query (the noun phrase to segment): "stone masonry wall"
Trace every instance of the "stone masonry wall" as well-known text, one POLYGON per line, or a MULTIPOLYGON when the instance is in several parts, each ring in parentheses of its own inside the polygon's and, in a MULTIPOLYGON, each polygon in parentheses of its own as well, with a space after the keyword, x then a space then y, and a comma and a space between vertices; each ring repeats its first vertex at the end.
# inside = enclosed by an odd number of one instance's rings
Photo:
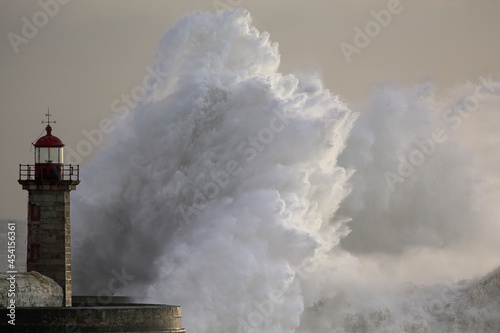
POLYGON ((28 242, 27 271, 36 271, 53 279, 63 288, 64 296, 64 302, 63 306, 71 306, 71 245, 70 222, 70 188, 67 186, 59 186, 52 189, 38 187, 29 189, 28 218, 28 242))

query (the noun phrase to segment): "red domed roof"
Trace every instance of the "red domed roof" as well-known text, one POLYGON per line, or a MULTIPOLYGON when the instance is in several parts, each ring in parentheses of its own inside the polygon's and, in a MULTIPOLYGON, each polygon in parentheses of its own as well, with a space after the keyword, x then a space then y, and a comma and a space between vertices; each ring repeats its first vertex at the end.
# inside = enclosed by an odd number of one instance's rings
POLYGON ((33 145, 36 147, 63 147, 64 145, 60 139, 55 136, 54 137, 51 133, 52 129, 50 125, 47 125, 46 129, 47 133, 46 135, 38 139, 36 143, 33 145))

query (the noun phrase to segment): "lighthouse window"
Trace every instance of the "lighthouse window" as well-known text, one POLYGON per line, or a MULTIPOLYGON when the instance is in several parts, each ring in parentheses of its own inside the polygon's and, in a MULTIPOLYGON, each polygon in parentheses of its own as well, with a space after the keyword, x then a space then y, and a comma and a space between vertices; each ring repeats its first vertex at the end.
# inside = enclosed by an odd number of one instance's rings
POLYGON ((50 162, 47 163, 60 163, 60 158, 59 154, 60 148, 49 148, 49 158, 50 162))
POLYGON ((40 219, 40 206, 36 204, 30 204, 30 220, 33 221, 39 221, 40 219))
POLYGON ((52 148, 46 147, 39 147, 38 149, 37 147, 36 158, 36 162, 34 163, 62 163, 62 148, 56 147, 52 148))
POLYGON ((39 262, 39 256, 40 244, 31 244, 30 253, 30 262, 34 263, 39 262))
POLYGON ((37 163, 49 163, 48 161, 50 160, 49 155, 49 148, 42 147, 37 149, 39 150, 38 154, 38 159, 37 163))

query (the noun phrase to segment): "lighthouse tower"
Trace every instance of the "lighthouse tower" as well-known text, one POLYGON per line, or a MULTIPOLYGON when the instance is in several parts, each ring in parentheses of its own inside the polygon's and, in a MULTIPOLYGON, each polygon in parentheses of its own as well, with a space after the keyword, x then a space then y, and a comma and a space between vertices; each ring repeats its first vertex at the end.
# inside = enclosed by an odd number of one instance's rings
POLYGON ((52 128, 50 124, 56 122, 50 120, 51 113, 47 113, 46 127, 46 135, 39 138, 34 145, 35 149, 34 165, 19 165, 19 182, 24 190, 28 190, 28 204, 27 271, 36 271, 55 280, 63 289, 64 295, 63 306, 71 306, 71 254, 70 215, 70 191, 75 190, 79 182, 79 165, 67 165, 63 163, 63 149, 64 145, 61 140, 52 134, 52 128))

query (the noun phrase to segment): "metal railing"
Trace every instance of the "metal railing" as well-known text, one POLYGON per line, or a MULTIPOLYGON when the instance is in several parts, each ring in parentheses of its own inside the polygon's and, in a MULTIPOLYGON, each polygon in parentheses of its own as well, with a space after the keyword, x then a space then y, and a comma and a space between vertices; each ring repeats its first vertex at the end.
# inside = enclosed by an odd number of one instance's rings
POLYGON ((74 181, 79 181, 79 165, 65 164, 44 164, 28 165, 19 164, 19 181, 28 180, 48 180, 63 181, 67 180, 74 181))

